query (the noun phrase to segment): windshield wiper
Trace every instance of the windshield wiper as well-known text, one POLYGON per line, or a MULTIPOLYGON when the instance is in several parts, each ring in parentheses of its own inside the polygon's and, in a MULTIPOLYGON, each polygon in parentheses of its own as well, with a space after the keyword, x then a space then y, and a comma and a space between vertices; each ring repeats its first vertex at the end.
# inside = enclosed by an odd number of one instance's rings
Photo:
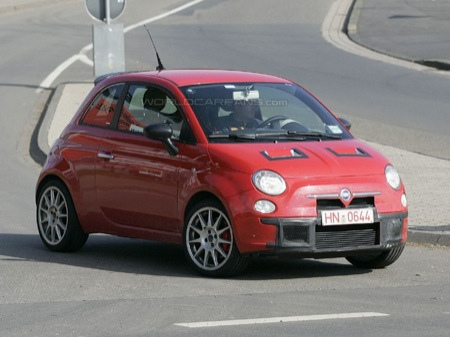
POLYGON ((233 132, 228 134, 227 133, 221 134, 211 134, 207 137, 210 139, 226 139, 245 140, 253 140, 257 139, 257 137, 255 133, 237 133, 233 132))
POLYGON ((302 132, 290 130, 286 131, 258 131, 250 133, 248 132, 234 132, 227 134, 212 134, 207 137, 213 139, 225 139, 244 140, 251 141, 259 139, 285 139, 303 141, 311 139, 321 140, 328 139, 342 139, 342 135, 321 133, 319 132, 302 132))
POLYGON ((338 134, 330 134, 318 132, 305 132, 291 131, 287 131, 285 134, 288 136, 292 136, 309 138, 326 139, 342 139, 342 135, 338 134))
POLYGON ((342 139, 342 135, 334 134, 330 134, 318 132, 307 132, 291 130, 287 130, 273 131, 265 130, 263 131, 257 130, 254 135, 257 139, 267 138, 270 139, 276 138, 277 139, 290 139, 302 141, 312 139, 322 140, 325 139, 342 139))

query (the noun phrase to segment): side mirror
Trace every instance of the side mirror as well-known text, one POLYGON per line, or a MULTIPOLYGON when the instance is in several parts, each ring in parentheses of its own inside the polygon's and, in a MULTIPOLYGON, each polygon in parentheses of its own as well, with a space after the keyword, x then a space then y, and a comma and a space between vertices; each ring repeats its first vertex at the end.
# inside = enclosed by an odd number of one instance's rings
POLYGON ((349 130, 351 129, 352 124, 347 120, 343 118, 339 118, 339 119, 344 126, 349 130))
POLYGON ((158 140, 162 142, 171 156, 176 156, 178 153, 178 148, 172 143, 171 138, 173 135, 173 131, 171 125, 164 123, 159 124, 151 124, 144 128, 144 133, 147 138, 154 140, 158 140))

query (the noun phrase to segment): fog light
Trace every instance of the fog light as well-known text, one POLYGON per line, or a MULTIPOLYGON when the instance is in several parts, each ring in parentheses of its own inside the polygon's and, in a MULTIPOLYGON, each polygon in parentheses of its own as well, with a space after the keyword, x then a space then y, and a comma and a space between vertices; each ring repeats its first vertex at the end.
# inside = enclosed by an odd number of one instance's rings
POLYGON ((254 210, 261 213, 266 214, 268 214, 274 212, 276 208, 275 204, 270 201, 266 200, 259 200, 255 203, 254 208, 254 210))
POLYGON ((407 199, 405 194, 402 194, 401 199, 402 206, 403 205, 406 209, 407 205, 407 199))

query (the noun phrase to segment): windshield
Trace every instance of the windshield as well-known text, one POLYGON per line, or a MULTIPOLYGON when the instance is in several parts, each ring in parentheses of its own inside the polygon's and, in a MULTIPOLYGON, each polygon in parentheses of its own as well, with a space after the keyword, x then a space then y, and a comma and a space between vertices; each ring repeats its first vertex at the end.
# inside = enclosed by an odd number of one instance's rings
POLYGON ((225 84, 215 84, 190 86, 181 88, 210 142, 218 142, 242 140, 252 141, 261 140, 293 140, 310 141, 333 139, 348 139, 352 137, 321 103, 300 87, 294 84, 264 83, 229 83, 225 84))

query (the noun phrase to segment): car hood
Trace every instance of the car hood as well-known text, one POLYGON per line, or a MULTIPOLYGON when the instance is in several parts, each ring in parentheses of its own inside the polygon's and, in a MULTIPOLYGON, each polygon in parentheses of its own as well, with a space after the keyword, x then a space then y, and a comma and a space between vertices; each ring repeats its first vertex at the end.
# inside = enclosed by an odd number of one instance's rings
POLYGON ((272 170, 287 178, 309 178, 326 177, 376 175, 384 175, 384 170, 389 161, 377 151, 361 141, 352 139, 335 141, 260 143, 209 144, 209 150, 211 159, 214 165, 224 169, 240 171, 251 175, 258 170, 265 169, 272 170))

